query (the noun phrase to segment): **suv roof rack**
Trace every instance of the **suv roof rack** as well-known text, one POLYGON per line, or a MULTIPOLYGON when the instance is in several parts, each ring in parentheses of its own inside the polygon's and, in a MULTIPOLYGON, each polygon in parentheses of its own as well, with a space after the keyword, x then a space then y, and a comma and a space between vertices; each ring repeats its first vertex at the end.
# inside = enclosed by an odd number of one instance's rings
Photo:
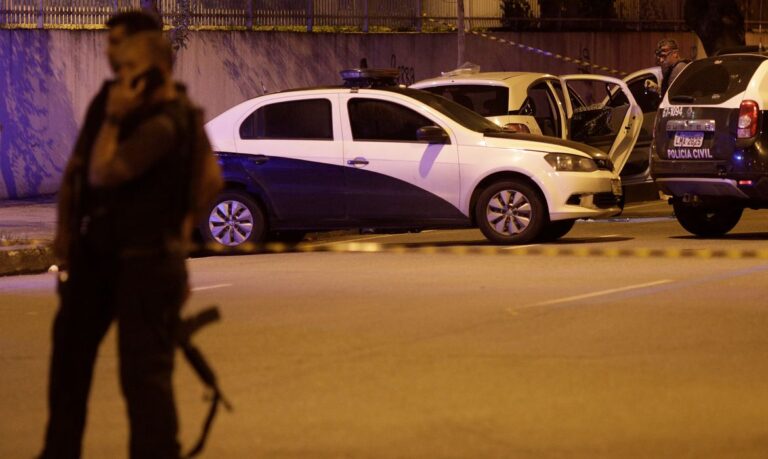
POLYGON ((355 69, 347 69, 340 72, 345 87, 368 88, 373 88, 398 86, 397 80, 400 74, 399 70, 395 68, 372 69, 364 68, 357 68, 355 69))
POLYGON ((712 55, 714 56, 720 56, 730 54, 757 53, 764 53, 765 49, 761 46, 757 45, 749 45, 747 46, 741 46, 724 48, 719 50, 712 55))

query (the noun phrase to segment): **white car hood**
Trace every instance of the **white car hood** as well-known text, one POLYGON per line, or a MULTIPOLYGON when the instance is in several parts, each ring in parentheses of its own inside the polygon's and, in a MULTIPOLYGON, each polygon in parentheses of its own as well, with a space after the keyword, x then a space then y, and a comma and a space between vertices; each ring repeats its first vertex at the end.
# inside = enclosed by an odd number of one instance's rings
POLYGON ((529 134, 517 133, 499 132, 497 133, 486 133, 484 139, 486 146, 493 148, 511 148, 545 152, 550 153, 564 153, 588 156, 594 159, 599 159, 603 160, 608 159, 608 155, 603 151, 591 146, 582 143, 551 137, 529 134))

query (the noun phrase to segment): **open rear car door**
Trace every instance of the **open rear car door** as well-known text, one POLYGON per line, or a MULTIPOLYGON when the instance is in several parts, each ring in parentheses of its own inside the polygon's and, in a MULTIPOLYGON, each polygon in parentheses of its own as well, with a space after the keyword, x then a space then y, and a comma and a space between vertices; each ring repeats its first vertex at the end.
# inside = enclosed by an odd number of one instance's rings
POLYGON ((608 153, 617 174, 622 171, 637 141, 643 123, 643 114, 641 109, 624 81, 616 78, 597 75, 580 74, 560 76, 564 91, 570 96, 563 97, 568 121, 568 139, 584 143, 598 148, 608 153), (614 100, 627 101, 621 104, 613 104, 614 100), (622 99, 617 99, 620 95, 619 90, 623 95, 622 99), (575 106, 574 101, 578 101, 580 106, 575 106))

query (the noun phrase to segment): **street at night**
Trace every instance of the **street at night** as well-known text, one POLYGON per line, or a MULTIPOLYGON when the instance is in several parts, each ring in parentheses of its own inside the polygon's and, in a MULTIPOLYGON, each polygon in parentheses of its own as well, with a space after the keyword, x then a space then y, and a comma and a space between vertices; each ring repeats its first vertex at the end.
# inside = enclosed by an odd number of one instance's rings
POLYGON ((768 458, 768 50, 768 11, 761 0, 246 0, 0 1, 0 459, 179 459, 183 458, 368 459, 604 459, 768 458))
MULTIPOLYGON (((579 223, 559 242, 538 246, 500 246, 498 252, 549 248, 632 249, 632 257, 460 253, 460 247, 491 247, 478 230, 427 231, 419 234, 342 236, 308 243, 343 247, 350 241, 427 248, 457 248, 456 253, 296 253, 201 257, 190 260, 192 294, 187 313, 218 303, 224 320, 200 331, 195 339, 216 369, 224 392, 234 406, 234 412, 220 411, 204 457, 764 457, 768 442, 766 426, 768 363, 767 259, 759 258, 658 256, 677 248, 687 253, 721 249, 748 254, 768 249, 764 213, 749 210, 734 230, 721 239, 693 238, 678 225, 665 202, 629 205, 624 217, 579 223), (638 249, 663 249, 650 256, 638 249)), ((0 278, 0 398, 4 415, 0 421, 0 457, 32 457, 39 449, 45 423, 45 392, 52 320, 55 311, 54 274, 0 278)), ((99 352, 84 445, 84 458, 123 457, 128 428, 117 378, 118 366, 113 328, 99 352)), ((186 448, 195 440, 207 410, 203 387, 179 354, 174 382, 181 421, 181 439, 186 448)))

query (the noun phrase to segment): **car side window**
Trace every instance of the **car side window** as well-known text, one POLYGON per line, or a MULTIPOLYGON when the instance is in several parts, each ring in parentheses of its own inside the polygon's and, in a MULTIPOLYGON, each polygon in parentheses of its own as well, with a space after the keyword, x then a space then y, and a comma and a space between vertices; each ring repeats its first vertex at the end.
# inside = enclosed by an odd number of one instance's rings
MULTIPOLYGON (((628 82, 628 88, 632 94, 643 113, 656 112, 661 100, 656 92, 650 91, 645 87, 645 81, 650 80, 657 84, 656 77, 651 74, 646 74, 628 82)), ((609 105, 613 107, 618 107, 629 103, 627 98, 621 90, 617 89, 615 94, 609 105)))
POLYGON ((273 103, 259 108, 245 119, 241 125, 239 130, 241 139, 274 139, 333 140, 332 109, 330 99, 308 99, 302 100, 273 103))
POLYGON ((599 145, 607 145, 606 142, 612 142, 620 132, 623 127, 624 118, 630 108, 628 99, 620 86, 609 82, 604 82, 581 80, 569 82, 569 88, 573 85, 572 90, 577 93, 585 100, 600 101, 573 110, 573 115, 570 121, 570 139, 595 146, 599 145))
POLYGON ((581 99, 578 94, 569 87, 567 89, 571 104, 573 110, 582 109, 585 105, 584 103, 581 99))
POLYGON ((408 108, 396 103, 382 100, 361 98, 354 98, 348 101, 348 109, 353 138, 356 141, 386 141, 417 142, 416 132, 420 127, 436 125, 433 121, 408 108))
POLYGON ((545 83, 540 83, 528 89, 528 96, 519 113, 532 116, 536 119, 543 135, 550 136, 559 137, 560 133, 559 116, 555 105, 554 96, 550 91, 545 83))

